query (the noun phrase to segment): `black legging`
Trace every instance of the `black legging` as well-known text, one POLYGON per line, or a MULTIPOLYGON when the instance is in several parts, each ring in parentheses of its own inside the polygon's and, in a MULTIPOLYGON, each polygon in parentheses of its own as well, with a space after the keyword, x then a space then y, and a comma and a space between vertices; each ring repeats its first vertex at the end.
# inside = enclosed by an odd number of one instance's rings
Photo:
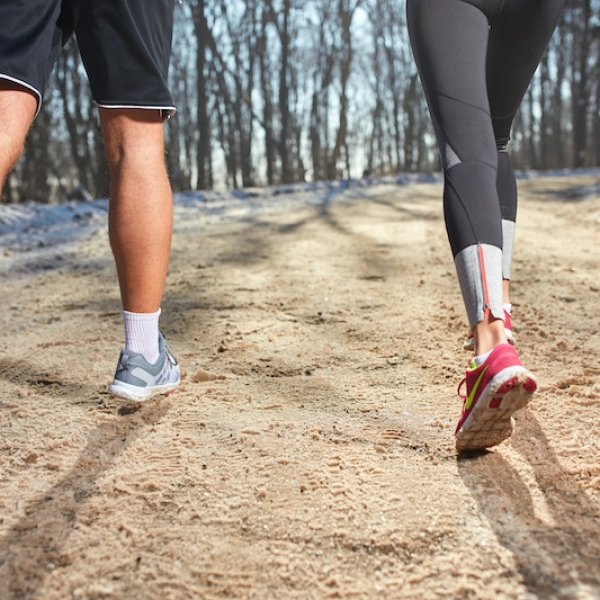
MULTIPOLYGON (((406 0, 409 34, 437 136, 445 175, 444 208, 447 230, 454 257, 470 246, 485 244, 503 250, 503 221, 514 226, 517 208, 517 198, 515 178, 506 149, 513 119, 562 12, 564 0, 406 0)), ((506 240, 508 246, 512 247, 512 240, 506 240)))
POLYGON ((513 119, 562 12, 564 0, 407 0, 408 28, 415 57, 439 144, 444 172, 444 214, 459 281, 471 328, 484 319, 486 314, 498 319, 504 319, 502 279, 510 279, 510 266, 517 208, 517 186, 506 148, 513 119))

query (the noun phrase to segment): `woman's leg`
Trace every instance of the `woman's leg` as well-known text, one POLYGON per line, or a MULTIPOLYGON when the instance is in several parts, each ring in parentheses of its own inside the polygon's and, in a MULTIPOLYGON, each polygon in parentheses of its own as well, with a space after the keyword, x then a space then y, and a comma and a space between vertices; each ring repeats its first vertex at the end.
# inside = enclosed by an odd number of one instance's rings
POLYGON ((462 0, 409 0, 407 6, 409 33, 437 136, 444 170, 444 209, 446 225, 470 325, 474 329, 476 354, 482 354, 505 342, 502 279, 502 218, 497 188, 498 159, 486 84, 486 68, 489 33, 488 16, 478 7, 462 0))
MULTIPOLYGON (((467 371, 463 410, 456 429, 456 447, 460 451, 494 446, 511 435, 513 413, 527 403, 537 386, 536 380, 523 366, 513 348, 505 342, 503 298, 508 299, 512 240, 516 211, 516 184, 500 132, 504 130, 507 142, 512 120, 554 26, 540 27, 544 35, 528 37, 536 43, 535 50, 513 50, 502 55, 503 38, 527 27, 537 31, 539 24, 523 17, 524 5, 537 8, 545 2, 537 0, 407 0, 409 33, 440 147, 444 172, 444 207, 448 234, 474 340, 476 357, 467 371), (501 57, 505 62, 500 73, 491 73, 501 57), (511 88, 497 74, 512 82, 511 88), (511 69, 513 58, 521 62, 511 69)), ((559 0, 548 0, 555 6, 559 0)))
POLYGON ((497 184, 502 216, 503 244, 503 256, 504 302, 510 303, 510 286, 512 254, 517 210, 517 188, 508 150, 512 123, 525 93, 563 11, 564 0, 533 1, 529 0, 505 0, 501 13, 490 19, 491 28, 487 58, 486 75, 492 122, 498 150, 498 180, 497 184))

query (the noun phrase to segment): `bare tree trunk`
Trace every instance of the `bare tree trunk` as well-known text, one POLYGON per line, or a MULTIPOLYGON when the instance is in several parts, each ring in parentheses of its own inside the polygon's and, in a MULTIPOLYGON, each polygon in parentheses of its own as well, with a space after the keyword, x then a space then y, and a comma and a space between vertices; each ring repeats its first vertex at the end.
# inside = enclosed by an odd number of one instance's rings
POLYGON ((281 127, 277 144, 281 161, 281 179, 283 183, 292 183, 294 180, 294 176, 291 157, 288 142, 290 138, 291 128, 291 118, 289 104, 289 97, 290 93, 288 81, 289 74, 290 42, 289 24, 291 7, 291 0, 283 0, 283 11, 281 23, 278 23, 278 30, 281 47, 281 62, 279 72, 279 108, 281 127))
POLYGON ((81 137, 81 118, 77 111, 79 107, 76 101, 80 96, 81 83, 78 79, 77 64, 77 49, 73 39, 60 56, 57 62, 55 70, 55 79, 62 101, 63 115, 68 135, 68 140, 73 160, 77 170, 79 184, 86 189, 90 188, 87 176, 87 169, 89 162, 89 157, 85 151, 85 147, 82 143, 81 137))
POLYGON ((318 35, 315 40, 315 50, 316 58, 312 76, 313 88, 310 117, 310 135, 312 167, 314 180, 322 180, 327 178, 329 173, 328 165, 329 147, 329 107, 330 89, 332 85, 335 62, 335 50, 327 33, 327 29, 332 26, 332 13, 331 6, 328 0, 324 0, 319 7, 319 14, 320 18, 318 30, 318 35))
POLYGON ((551 115, 552 129, 552 143, 554 158, 554 162, 553 167, 563 167, 567 165, 567 154, 565 128, 566 123, 564 121, 566 112, 564 99, 562 91, 564 83, 566 85, 566 73, 568 60, 564 32, 564 25, 560 24, 555 35, 556 43, 551 43, 551 47, 555 60, 555 77, 552 82, 553 93, 552 96, 552 111, 551 115))
POLYGON ((254 73, 256 41, 256 8, 253 1, 246 1, 246 10, 241 28, 237 35, 232 31, 231 36, 240 38, 239 46, 247 49, 244 57, 241 51, 236 51, 236 71, 234 75, 236 86, 235 102, 236 126, 238 133, 241 170, 243 187, 249 187, 254 186, 252 156, 253 124, 253 112, 252 108, 254 85, 254 73))
POLYGON ((581 17, 578 21, 581 27, 581 31, 576 25, 574 29, 574 36, 579 42, 577 50, 573 57, 574 75, 572 83, 572 116, 574 163, 574 167, 582 167, 586 165, 587 121, 589 103, 588 94, 588 84, 589 78, 588 68, 591 46, 591 24, 590 20, 591 12, 591 0, 580 0, 581 8, 581 17))
POLYGON ((210 123, 208 113, 208 104, 206 70, 206 48, 208 32, 204 0, 197 0, 193 6, 194 26, 197 42, 196 66, 197 80, 196 90, 197 94, 197 123, 198 131, 197 154, 197 189, 211 189, 213 185, 210 175, 211 152, 210 145, 210 123))
POLYGON ((22 201, 32 201, 45 204, 51 201, 50 193, 49 176, 52 171, 50 151, 50 124, 51 118, 47 106, 38 116, 36 123, 31 129, 29 133, 22 158, 21 185, 19 196, 22 201))
POLYGON ((539 140, 539 168, 545 169, 549 168, 550 160, 551 146, 549 133, 550 127, 550 120, 551 116, 548 104, 547 93, 546 93, 549 86, 548 53, 546 53, 540 65, 539 74, 540 72, 540 106, 541 110, 539 131, 540 129, 539 140))
POLYGON ((341 89, 339 99, 339 124, 335 143, 331 155, 329 166, 329 179, 338 179, 338 164, 340 160, 342 147, 346 144, 348 104, 347 89, 353 55, 351 28, 353 17, 357 7, 361 4, 361 0, 356 0, 353 5, 350 0, 338 0, 338 16, 340 21, 342 36, 342 51, 340 74, 341 89))
POLYGON ((172 57, 170 65, 171 83, 171 91, 177 111, 176 115, 170 119, 165 129, 166 137, 166 159, 171 185, 173 191, 189 190, 192 186, 191 177, 192 165, 195 161, 196 147, 196 126, 195 116, 197 112, 195 81, 196 57, 196 50, 189 42, 189 34, 193 32, 193 21, 190 4, 178 6, 174 28, 172 57))
POLYGON ((527 121, 528 125, 527 138, 527 144, 529 157, 528 168, 539 169, 539 163, 537 155, 536 138, 536 128, 535 105, 535 95, 531 86, 529 89, 525 98, 525 105, 527 112, 527 121))
POLYGON ((392 46, 386 46, 388 61, 389 79, 390 85, 393 95, 392 118, 394 137, 394 163, 393 167, 396 172, 400 171, 401 167, 401 139, 402 134, 400 120, 400 90, 398 84, 398 76, 395 63, 395 49, 393 45, 393 37, 391 41, 392 46))
POLYGON ((375 2, 371 9, 373 13, 372 19, 374 31, 373 38, 373 43, 372 68, 374 76, 374 87, 375 105, 371 115, 371 133, 368 141, 367 164, 367 174, 380 173, 383 169, 382 156, 384 129, 382 126, 382 121, 384 109, 384 103, 383 96, 385 92, 381 88, 385 84, 381 66, 380 47, 384 42, 382 11, 381 2, 375 2))
POLYGON ((404 101, 404 111, 406 116, 406 120, 404 132, 404 170, 409 171, 419 170, 423 166, 421 163, 421 151, 420 146, 421 142, 419 139, 418 132, 421 128, 419 121, 419 114, 418 107, 422 100, 422 96, 419 92, 418 87, 418 76, 414 73, 410 79, 408 88, 405 92, 404 101))
MULTIPOLYGON (((312 96, 310 119, 310 129, 309 133, 311 148, 311 155, 313 174, 313 180, 318 180, 323 179, 322 166, 322 150, 320 134, 321 127, 321 123, 319 107, 319 95, 315 89, 312 96)), ((316 89, 317 82, 315 77, 314 85, 316 89)))
POLYGON ((593 147, 592 152, 595 166, 596 165, 600 164, 600 76, 596 75, 595 97, 596 103, 593 112, 592 135, 593 147))
POLYGON ((260 122, 264 132, 264 141, 266 168, 267 184, 272 186, 275 182, 276 156, 276 147, 274 137, 274 128, 273 121, 274 115, 270 74, 272 66, 268 53, 266 30, 272 18, 272 10, 268 7, 264 7, 261 14, 260 24, 260 33, 257 40, 257 53, 259 74, 260 88, 263 106, 260 122))

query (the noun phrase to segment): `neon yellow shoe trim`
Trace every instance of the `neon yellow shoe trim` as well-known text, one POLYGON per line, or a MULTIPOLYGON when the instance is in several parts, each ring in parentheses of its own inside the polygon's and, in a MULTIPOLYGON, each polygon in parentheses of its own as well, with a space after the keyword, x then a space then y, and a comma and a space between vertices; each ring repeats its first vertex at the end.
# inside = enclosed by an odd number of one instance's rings
POLYGON ((473 401, 478 388, 481 381, 489 367, 487 364, 486 367, 482 371, 466 400, 464 409, 469 410, 473 401))

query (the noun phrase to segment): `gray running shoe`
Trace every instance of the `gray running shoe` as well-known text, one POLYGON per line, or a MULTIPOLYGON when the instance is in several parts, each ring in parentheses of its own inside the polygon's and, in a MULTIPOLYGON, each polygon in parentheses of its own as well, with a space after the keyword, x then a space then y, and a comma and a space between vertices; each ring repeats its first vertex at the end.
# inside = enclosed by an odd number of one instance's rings
POLYGON ((109 393, 132 401, 139 402, 145 401, 155 395, 172 393, 177 387, 180 380, 180 369, 178 363, 161 333, 159 333, 159 348, 160 356, 154 365, 149 364, 142 355, 125 349, 121 352, 114 379, 108 389, 109 393))

